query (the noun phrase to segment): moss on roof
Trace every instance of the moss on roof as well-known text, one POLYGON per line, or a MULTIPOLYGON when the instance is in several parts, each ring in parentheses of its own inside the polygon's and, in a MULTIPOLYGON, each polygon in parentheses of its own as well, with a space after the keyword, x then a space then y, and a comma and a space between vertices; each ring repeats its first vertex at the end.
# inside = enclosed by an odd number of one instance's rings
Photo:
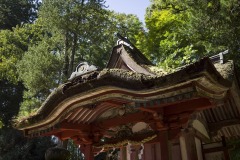
POLYGON ((156 75, 152 76, 125 70, 121 69, 104 69, 101 71, 96 72, 97 77, 93 78, 89 80, 78 82, 68 82, 60 86, 54 91, 52 92, 35 115, 34 115, 16 123, 17 128, 27 127, 40 121, 44 120, 58 104, 62 102, 69 97, 81 93, 95 89, 99 87, 108 86, 112 86, 127 89, 138 91, 155 88, 161 88, 168 87, 174 84, 180 83, 196 77, 201 76, 202 72, 207 72, 211 74, 212 78, 214 78, 218 83, 226 86, 230 86, 231 82, 229 82, 233 73, 233 69, 231 60, 230 62, 225 64, 217 64, 216 63, 215 68, 209 58, 204 58, 199 61, 189 65, 185 66, 179 70, 172 73, 168 74, 162 70, 155 67, 149 68, 155 71, 156 75), (220 76, 219 71, 221 74, 220 76))
POLYGON ((128 81, 133 81, 150 80, 154 79, 159 76, 154 76, 146 75, 141 73, 137 73, 135 72, 129 71, 122 69, 104 69, 99 73, 98 77, 100 78, 109 77, 107 76, 117 77, 123 80, 128 81))
POLYGON ((221 75, 224 79, 231 81, 233 80, 234 76, 234 70, 233 72, 234 68, 234 64, 232 60, 230 60, 228 61, 223 64, 219 63, 215 63, 214 65, 217 70, 221 75))
POLYGON ((153 73, 157 76, 164 76, 170 73, 161 68, 156 66, 145 65, 144 68, 148 69, 149 71, 153 73))

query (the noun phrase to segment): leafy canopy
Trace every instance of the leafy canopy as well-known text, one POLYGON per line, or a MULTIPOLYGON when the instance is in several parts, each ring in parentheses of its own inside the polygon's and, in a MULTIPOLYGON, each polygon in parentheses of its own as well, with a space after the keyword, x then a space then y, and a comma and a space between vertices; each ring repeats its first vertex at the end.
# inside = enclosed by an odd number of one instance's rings
POLYGON ((200 0, 192 1, 186 0, 182 1, 172 0, 167 1, 163 0, 152 0, 151 5, 147 10, 145 18, 148 31, 139 35, 137 44, 152 61, 165 68, 174 68, 194 61, 206 55, 208 56, 213 55, 228 49, 232 52, 231 56, 236 60, 239 56, 239 35, 240 30, 239 26, 240 8, 239 3, 235 0, 223 0, 219 1, 213 0, 200 0))
POLYGON ((39 0, 0 0, 0 30, 3 29, 10 29, 10 30, 14 27, 21 24, 22 23, 26 23, 33 22, 37 17, 37 11, 40 4, 38 1, 39 0))

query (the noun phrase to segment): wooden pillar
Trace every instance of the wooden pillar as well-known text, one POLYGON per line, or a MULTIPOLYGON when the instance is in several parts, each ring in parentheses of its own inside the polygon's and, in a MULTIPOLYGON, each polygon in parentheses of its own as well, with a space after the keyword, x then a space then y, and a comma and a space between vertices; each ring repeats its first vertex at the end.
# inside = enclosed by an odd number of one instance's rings
POLYGON ((124 147, 121 147, 119 154, 119 156, 120 160, 127 160, 127 151, 126 147, 122 146, 124 147))
POLYGON ((194 134, 188 129, 183 129, 185 130, 181 131, 181 134, 179 139, 180 143, 181 150, 182 160, 198 160, 198 156, 196 147, 195 138, 194 134))
POLYGON ((171 160, 182 160, 181 155, 181 151, 179 141, 177 142, 179 143, 172 143, 171 148, 171 160))
POLYGON ((226 160, 230 160, 230 156, 229 155, 226 141, 225 136, 220 137, 222 138, 222 143, 224 148, 225 146, 224 152, 223 150, 224 154, 224 159, 226 160))
POLYGON ((195 141, 196 147, 197 152, 198 160, 203 160, 202 149, 202 143, 200 139, 199 141, 199 139, 195 137, 195 141))
POLYGON ((228 150, 224 150, 224 156, 225 160, 230 160, 230 156, 229 155, 228 150))
POLYGON ((161 160, 167 160, 171 159, 169 157, 169 152, 168 137, 168 131, 166 130, 162 131, 159 131, 159 136, 158 134, 160 144, 161 160))
POLYGON ((94 160, 94 157, 93 148, 91 144, 88 144, 84 145, 84 148, 80 150, 84 153, 84 155, 86 160, 94 160))
POLYGON ((119 156, 120 160, 138 160, 138 155, 141 149, 141 148, 140 144, 139 146, 134 146, 130 144, 129 143, 126 147, 122 147, 120 150, 119 154, 120 154, 119 156))
POLYGON ((131 155, 130 160, 140 160, 138 159, 142 160, 138 157, 141 157, 138 155, 141 155, 142 151, 141 152, 142 148, 141 145, 131 145, 131 155))
POLYGON ((144 158, 142 159, 147 160, 155 160, 154 157, 154 153, 152 149, 153 148, 152 145, 154 144, 149 144, 145 143, 144 146, 144 158))
POLYGON ((127 160, 131 160, 131 156, 132 152, 131 149, 131 145, 129 143, 126 147, 126 154, 127 152, 126 158, 127 160))

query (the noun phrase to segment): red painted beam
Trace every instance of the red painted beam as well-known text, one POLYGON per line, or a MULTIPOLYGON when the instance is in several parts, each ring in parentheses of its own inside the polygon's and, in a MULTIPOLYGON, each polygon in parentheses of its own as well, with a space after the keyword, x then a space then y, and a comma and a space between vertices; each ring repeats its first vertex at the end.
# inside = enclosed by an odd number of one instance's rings
POLYGON ((164 116, 167 116, 180 114, 186 112, 194 112, 194 111, 206 109, 214 107, 213 103, 212 105, 211 102, 206 98, 198 98, 200 99, 196 99, 180 103, 172 105, 171 105, 164 107, 164 116))

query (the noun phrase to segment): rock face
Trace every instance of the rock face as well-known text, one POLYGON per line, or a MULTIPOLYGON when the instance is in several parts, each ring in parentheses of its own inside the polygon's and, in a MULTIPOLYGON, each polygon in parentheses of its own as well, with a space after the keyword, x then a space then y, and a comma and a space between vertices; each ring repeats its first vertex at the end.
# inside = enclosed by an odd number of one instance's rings
POLYGON ((54 148, 50 148, 46 151, 45 156, 45 160, 69 160, 70 156, 70 152, 67 150, 63 148, 56 147, 54 148))

